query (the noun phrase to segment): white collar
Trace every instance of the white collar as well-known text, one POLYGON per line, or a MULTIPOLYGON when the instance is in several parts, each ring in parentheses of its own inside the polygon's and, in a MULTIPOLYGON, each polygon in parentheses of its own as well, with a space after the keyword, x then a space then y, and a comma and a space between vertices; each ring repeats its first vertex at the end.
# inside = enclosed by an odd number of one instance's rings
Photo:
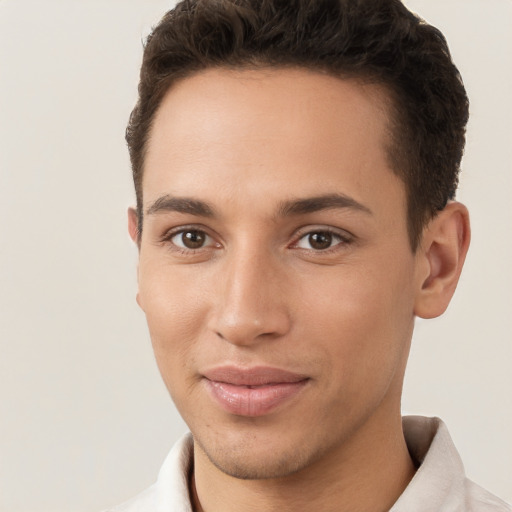
MULTIPOLYGON (((389 512, 466 512, 470 510, 480 512, 512 512, 512 507, 489 493, 466 478, 462 462, 445 425, 439 418, 429 418, 418 416, 409 416, 402 418, 405 437, 410 454, 420 467, 407 487, 389 512)), ((193 512, 188 491, 188 483, 193 457, 193 439, 190 433, 183 436, 174 446, 165 460, 155 484, 144 492, 121 506, 114 508, 109 512, 193 512)))

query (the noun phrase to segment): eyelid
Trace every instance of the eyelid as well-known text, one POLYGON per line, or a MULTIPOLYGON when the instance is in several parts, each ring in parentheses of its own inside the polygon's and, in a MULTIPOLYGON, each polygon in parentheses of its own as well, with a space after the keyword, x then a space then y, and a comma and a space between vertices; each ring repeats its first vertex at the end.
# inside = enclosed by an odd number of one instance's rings
POLYGON ((346 230, 324 225, 308 225, 310 226, 305 226, 297 230, 290 247, 299 250, 310 251, 324 254, 337 249, 340 245, 344 246, 352 243, 355 239, 354 235, 346 230), (315 233, 327 233, 339 238, 340 242, 324 250, 306 249, 299 247, 298 246, 299 241, 308 236, 315 233))
MULTIPOLYGON (((338 249, 340 245, 343 246, 348 245, 355 241, 356 237, 347 230, 326 225, 308 225, 299 228, 294 234, 291 242, 288 247, 299 250, 322 253, 325 254, 331 251, 338 249), (305 237, 314 233, 328 233, 340 239, 340 242, 324 250, 306 249, 297 246, 298 242, 305 237)), ((173 250, 190 253, 213 248, 218 248, 222 247, 222 243, 218 241, 219 237, 208 228, 201 224, 189 224, 187 225, 180 225, 166 230, 158 239, 159 243, 164 244, 172 244, 173 250), (184 248, 172 242, 172 238, 186 231, 197 231, 202 232, 214 242, 197 249, 184 248)))
POLYGON ((188 225, 182 225, 171 228, 165 231, 159 238, 159 242, 163 244, 168 243, 172 244, 176 250, 190 252, 198 251, 215 247, 219 247, 222 245, 217 241, 217 237, 212 234, 210 230, 203 225, 193 224, 188 225), (197 249, 191 249, 182 247, 172 242, 173 237, 188 231, 195 231, 203 233, 214 242, 197 249))

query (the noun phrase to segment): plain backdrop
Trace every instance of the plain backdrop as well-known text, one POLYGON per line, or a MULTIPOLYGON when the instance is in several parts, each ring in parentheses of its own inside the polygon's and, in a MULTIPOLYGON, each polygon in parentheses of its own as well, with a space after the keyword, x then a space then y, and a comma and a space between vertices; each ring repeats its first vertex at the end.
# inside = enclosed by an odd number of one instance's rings
MULTIPOLYGON (((126 233, 126 210, 134 198, 124 134, 127 117, 134 103, 143 39, 172 2, 157 0, 0 0, 0 511, 5 512, 80 512, 99 510, 129 498, 152 483, 169 448, 186 427, 176 413, 157 372, 143 315, 136 306, 136 251, 126 233)), ((403 413, 438 415, 446 421, 471 478, 508 501, 512 501, 512 310, 512 61, 512 2, 508 0, 409 0, 408 5, 444 32, 464 78, 471 101, 471 117, 459 197, 472 212, 473 241, 463 277, 449 311, 441 319, 418 322, 405 385, 403 413)))

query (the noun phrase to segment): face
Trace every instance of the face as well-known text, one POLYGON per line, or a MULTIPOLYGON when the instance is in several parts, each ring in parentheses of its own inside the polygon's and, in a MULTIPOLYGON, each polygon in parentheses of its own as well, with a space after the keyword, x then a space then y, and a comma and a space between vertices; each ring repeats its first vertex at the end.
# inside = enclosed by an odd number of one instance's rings
MULTIPOLYGON (((143 183, 144 215, 140 249, 138 301, 146 315, 158 366, 172 398, 193 433, 197 448, 221 471, 241 478, 267 478, 287 475, 335 454, 341 455, 362 432, 377 432, 399 415, 401 386, 413 324, 415 294, 419 283, 417 259, 409 246, 404 185, 390 169, 386 152, 387 136, 386 94, 377 87, 302 70, 214 70, 205 71, 179 82, 167 94, 156 116, 147 151, 143 183)), ((366 447, 375 441, 367 435, 366 447)))

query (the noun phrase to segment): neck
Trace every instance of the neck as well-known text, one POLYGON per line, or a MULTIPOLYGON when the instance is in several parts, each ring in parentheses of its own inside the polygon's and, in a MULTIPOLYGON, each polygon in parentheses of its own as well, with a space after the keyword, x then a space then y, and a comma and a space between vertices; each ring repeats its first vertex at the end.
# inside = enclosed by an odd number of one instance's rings
POLYGON ((213 466, 199 446, 194 445, 194 472, 191 483, 191 495, 197 512, 234 512, 239 510, 265 512, 311 511, 334 512, 377 512, 389 510, 413 477, 415 469, 407 449, 402 429, 401 418, 399 414, 384 423, 377 418, 371 419, 340 447, 336 448, 313 464, 295 473, 278 479, 242 480, 227 475, 213 466))

